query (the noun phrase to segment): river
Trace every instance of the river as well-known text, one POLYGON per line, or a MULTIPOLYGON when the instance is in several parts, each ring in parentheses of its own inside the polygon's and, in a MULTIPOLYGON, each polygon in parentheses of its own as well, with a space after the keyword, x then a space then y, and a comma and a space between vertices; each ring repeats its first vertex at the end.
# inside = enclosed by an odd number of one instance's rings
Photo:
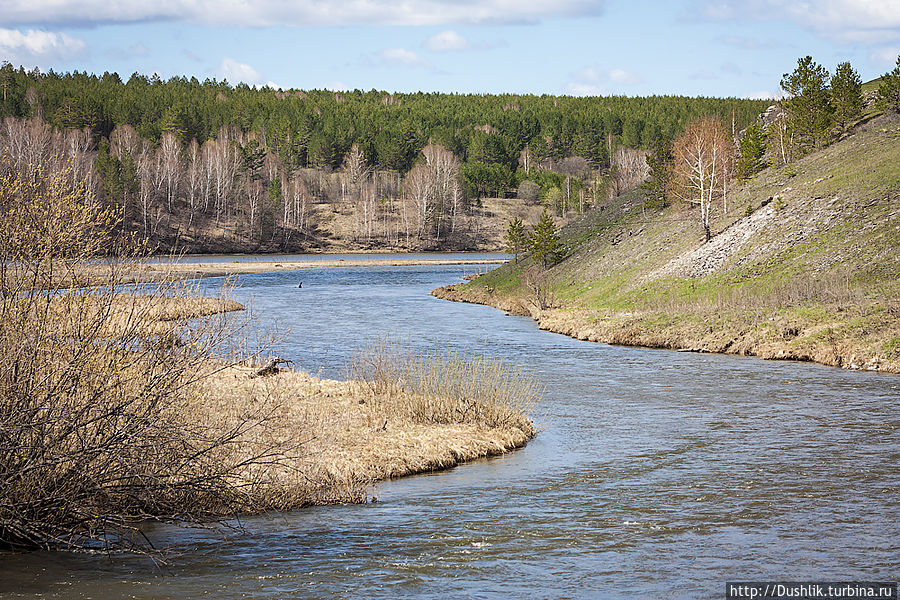
POLYGON ((611 346, 580 341, 538 330, 532 321, 483 306, 444 302, 428 296, 430 290, 483 267, 420 267, 314 269, 243 276, 234 297, 248 302, 262 325, 273 325, 282 335, 276 351, 310 371, 342 378, 348 357, 364 340, 390 334, 417 345, 467 347, 516 362, 545 381, 546 393, 536 418, 542 432, 520 452, 443 472, 381 483, 374 491, 379 501, 368 505, 321 507, 245 519, 242 531, 155 526, 146 532, 156 544, 170 548, 169 567, 159 570, 140 557, 32 553, 0 556, 0 596, 14 598, 449 598, 638 598, 722 598, 727 580, 897 580, 900 566, 900 376, 841 370, 817 365, 611 346))

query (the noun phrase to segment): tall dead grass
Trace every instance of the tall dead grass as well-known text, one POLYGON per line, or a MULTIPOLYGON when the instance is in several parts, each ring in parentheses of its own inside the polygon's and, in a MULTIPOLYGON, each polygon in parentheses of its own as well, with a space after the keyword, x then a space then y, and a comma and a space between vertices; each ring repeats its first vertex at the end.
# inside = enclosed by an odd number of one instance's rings
POLYGON ((519 367, 497 358, 465 350, 435 348, 418 351, 409 351, 401 343, 384 339, 367 342, 354 356, 348 370, 349 379, 357 380, 370 387, 373 399, 395 391, 399 404, 395 403, 395 408, 402 411, 413 421, 421 423, 472 423, 491 428, 515 427, 530 432, 534 431, 528 416, 536 409, 544 389, 537 379, 526 373, 519 367))

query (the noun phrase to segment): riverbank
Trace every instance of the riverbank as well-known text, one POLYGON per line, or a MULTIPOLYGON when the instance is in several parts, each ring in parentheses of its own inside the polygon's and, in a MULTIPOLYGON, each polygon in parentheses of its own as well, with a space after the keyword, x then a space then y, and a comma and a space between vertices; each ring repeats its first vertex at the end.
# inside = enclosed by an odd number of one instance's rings
POLYGON ((540 329, 583 340, 625 346, 636 346, 695 352, 707 352, 754 356, 765 359, 808 361, 841 368, 900 373, 900 361, 897 357, 897 344, 900 339, 900 301, 887 305, 877 302, 821 304, 809 303, 804 305, 764 309, 731 307, 723 310, 645 311, 618 311, 550 308, 541 310, 528 298, 497 295, 478 287, 468 287, 458 284, 434 289, 431 294, 439 299, 488 305, 509 313, 533 318, 540 329))
POLYGON ((710 218, 711 239, 706 240, 696 206, 672 199, 672 206, 650 207, 641 189, 631 190, 593 209, 559 231, 562 256, 554 265, 536 265, 527 254, 464 285, 438 290, 434 294, 445 299, 481 303, 533 317, 541 328, 578 338, 614 344, 758 356, 763 358, 799 360, 852 369, 900 372, 900 169, 900 120, 893 114, 870 121, 836 143, 780 167, 768 167, 747 181, 729 188, 728 204, 715 202, 710 218))
POLYGON ((399 389, 377 392, 365 382, 322 379, 303 372, 284 370, 269 377, 251 377, 253 369, 235 366, 227 368, 209 377, 198 386, 197 415, 224 428, 233 427, 250 408, 264 411, 268 416, 265 426, 248 430, 239 448, 247 458, 274 444, 282 448, 267 464, 242 471, 240 485, 248 485, 252 492, 247 498, 246 512, 290 509, 311 505, 376 500, 372 486, 378 481, 451 468, 463 463, 506 453, 524 446, 535 434, 533 424, 523 415, 515 415, 507 424, 494 426, 479 422, 430 422, 417 416, 415 408, 426 400, 399 389))
MULTIPOLYGON (((259 375, 260 365, 211 363, 186 395, 196 422, 217 432, 244 431, 228 451, 227 463, 249 465, 234 472, 236 486, 247 490, 243 512, 287 510, 310 505, 367 501, 377 481, 451 468, 466 462, 503 454, 522 447, 535 435, 535 428, 523 410, 533 408, 489 394, 450 398, 410 390, 410 379, 435 376, 431 371, 439 367, 442 386, 452 384, 455 375, 443 364, 435 364, 432 356, 407 355, 399 346, 380 342, 361 349, 349 372, 360 379, 343 381, 326 379, 288 368, 276 368, 265 375, 259 375), (411 366, 420 373, 408 372, 411 366)), ((140 296, 133 300, 149 308, 149 320, 156 319, 162 328, 175 314, 180 318, 243 310, 243 306, 234 301, 208 298, 156 298, 140 296)), ((502 374, 478 368, 467 372, 469 391, 490 386, 492 391, 516 384, 502 374)), ((469 359, 453 357, 460 364, 474 364, 469 359)), ((431 387, 439 393, 445 387, 431 387)))

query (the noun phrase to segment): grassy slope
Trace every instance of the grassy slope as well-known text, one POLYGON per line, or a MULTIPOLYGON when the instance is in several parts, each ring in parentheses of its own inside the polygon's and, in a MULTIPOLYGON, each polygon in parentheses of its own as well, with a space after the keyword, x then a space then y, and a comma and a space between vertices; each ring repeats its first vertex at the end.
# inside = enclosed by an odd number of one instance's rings
POLYGON ((538 310, 534 284, 526 286, 528 261, 507 265, 457 290, 438 294, 448 298, 480 302, 536 317, 542 327, 586 339, 616 343, 811 360, 830 365, 900 371, 900 122, 882 117, 861 126, 856 134, 787 167, 770 168, 730 193, 727 215, 719 204, 713 222, 714 239, 705 245, 695 211, 675 207, 652 213, 642 213, 640 192, 631 191, 562 230, 562 237, 571 253, 546 274, 543 286, 548 289, 552 309, 538 310))

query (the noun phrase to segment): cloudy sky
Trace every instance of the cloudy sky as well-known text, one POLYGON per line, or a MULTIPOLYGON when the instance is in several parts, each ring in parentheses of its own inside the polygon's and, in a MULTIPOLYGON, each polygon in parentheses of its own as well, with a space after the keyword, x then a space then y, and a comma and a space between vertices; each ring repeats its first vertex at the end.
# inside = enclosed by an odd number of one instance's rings
POLYGON ((891 69, 900 51, 900 0, 458 0, 0 0, 0 61, 58 71, 117 72, 125 78, 135 71, 167 77, 184 75, 285 88, 374 89, 393 91, 492 92, 587 95, 602 94, 646 95, 657 94, 757 97, 777 94, 781 75, 795 67, 797 58, 809 54, 832 71, 839 62, 850 60, 865 82, 891 69))

